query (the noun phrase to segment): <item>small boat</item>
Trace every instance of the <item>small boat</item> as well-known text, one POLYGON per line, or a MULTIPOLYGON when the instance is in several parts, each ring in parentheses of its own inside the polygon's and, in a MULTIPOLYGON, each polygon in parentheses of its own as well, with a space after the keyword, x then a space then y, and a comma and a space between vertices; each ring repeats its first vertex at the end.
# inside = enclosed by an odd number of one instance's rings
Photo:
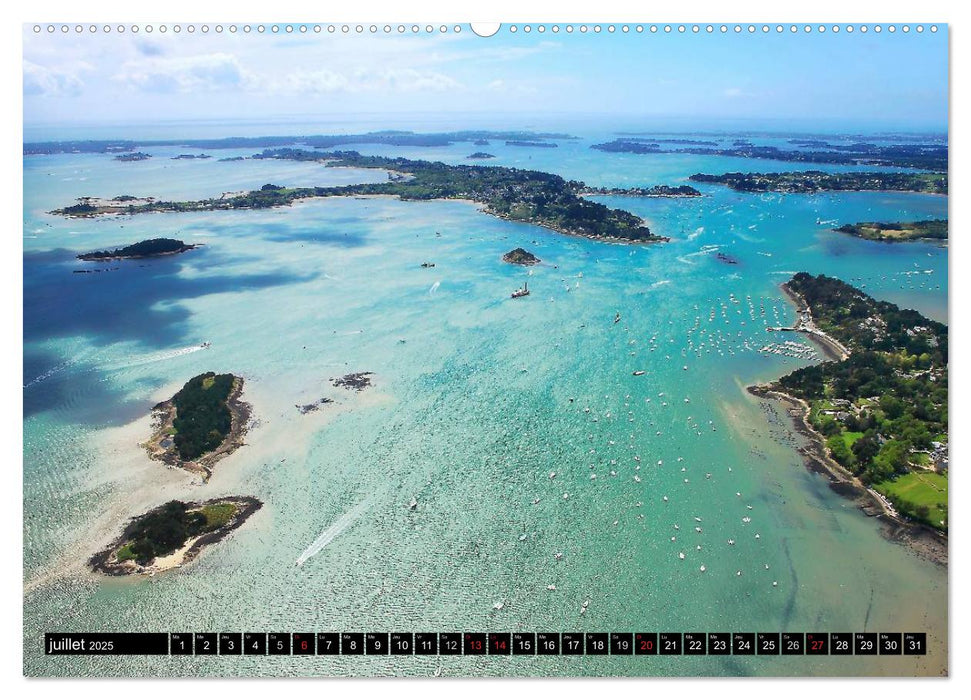
POLYGON ((409 510, 413 511, 416 510, 418 503, 417 499, 413 497, 410 502, 408 506, 409 510))
POLYGON ((643 370, 638 370, 633 372, 633 376, 641 376, 645 374, 645 371, 643 370))
POLYGON ((615 316, 614 323, 615 324, 616 324, 621 320, 621 316, 619 312, 617 312, 615 316))
POLYGON ((526 296, 530 294, 528 287, 528 282, 526 282, 522 288, 516 290, 511 294, 511 298, 518 298, 526 296))

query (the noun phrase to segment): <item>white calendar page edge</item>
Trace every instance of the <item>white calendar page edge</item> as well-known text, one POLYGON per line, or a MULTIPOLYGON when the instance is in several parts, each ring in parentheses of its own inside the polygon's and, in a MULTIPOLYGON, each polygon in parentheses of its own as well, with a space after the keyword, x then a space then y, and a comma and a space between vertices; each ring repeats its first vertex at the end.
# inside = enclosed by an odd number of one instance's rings
MULTIPOLYGON (((207 3, 171 0, 159 5, 103 0, 95 4, 49 0, 20 4, 7 10, 3 30, 4 122, 7 134, 3 171, 5 190, 22 201, 22 24, 29 22, 303 22, 498 22, 702 22, 709 23, 788 22, 792 23, 935 22, 949 32, 952 70, 950 135, 952 165, 966 162, 967 146, 956 126, 967 112, 967 81, 954 66, 971 65, 963 39, 968 28, 957 2, 884 0, 864 5, 837 0, 821 0, 805 5, 751 0, 731 3, 697 0, 691 3, 649 3, 618 0, 599 0, 595 3, 501 0, 466 4, 437 0, 408 3, 377 0, 367 3, 278 2, 260 9, 219 0, 207 3)), ((908 687, 895 686, 902 679, 520 679, 452 681, 332 680, 325 686, 311 686, 312 679, 274 680, 194 680, 159 682, 150 680, 28 681, 22 678, 22 567, 7 567, 2 584, 11 623, 2 637, 2 660, 5 680, 19 679, 15 692, 39 699, 103 697, 108 694, 135 694, 141 699, 170 698, 172 693, 230 692, 241 700, 281 693, 359 693, 369 698, 385 693, 397 697, 445 698, 457 695, 474 700, 494 695, 549 693, 568 699, 608 693, 613 697, 690 693, 725 698, 788 698, 808 700, 822 693, 832 697, 889 692, 892 686, 907 694, 926 692, 953 698, 967 695, 969 673, 960 663, 970 645, 961 638, 969 631, 967 602, 951 592, 967 590, 966 526, 959 507, 967 492, 959 470, 956 518, 952 521, 949 594, 950 679, 946 681, 904 679, 908 687)), ((2 418, 5 465, 17 473, 5 490, 7 503, 1 514, 6 532, 22 532, 21 405, 11 398, 21 395, 20 359, 9 350, 4 358, 2 418)), ((952 355, 969 345, 966 319, 958 314, 971 303, 969 287, 957 273, 949 282, 952 355)), ((3 326, 11 337, 21 336, 22 270, 18 264, 3 278, 3 326)), ((970 411, 953 399, 950 424, 952 457, 960 466, 969 452, 963 438, 970 411)), ((960 176, 953 181, 950 217, 960 235, 965 190, 960 176)), ((952 397, 968 396, 969 379, 959 358, 956 372, 952 367, 952 397)), ((18 207, 10 207, 6 221, 7 245, 20 247, 18 207)), ((969 263, 960 237, 949 248, 950 269, 960 271, 969 263)), ((4 538, 5 560, 22 562, 22 544, 18 538, 4 538)))

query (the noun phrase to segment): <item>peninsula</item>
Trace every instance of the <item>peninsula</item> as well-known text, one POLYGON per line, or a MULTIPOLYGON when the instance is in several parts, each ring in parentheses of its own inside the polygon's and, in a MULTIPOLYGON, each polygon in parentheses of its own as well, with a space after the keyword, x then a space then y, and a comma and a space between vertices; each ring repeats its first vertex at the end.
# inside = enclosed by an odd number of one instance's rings
POLYGON ((718 175, 698 173, 690 176, 689 180, 701 183, 723 184, 736 191, 751 192, 814 193, 824 191, 903 191, 934 194, 948 194, 948 175, 943 173, 883 172, 858 172, 826 173, 819 171, 803 171, 779 173, 748 173, 734 172, 718 175))
POLYGON ((127 259, 140 259, 178 254, 194 249, 199 246, 192 244, 186 244, 181 240, 165 238, 157 238, 143 241, 109 251, 98 251, 77 255, 78 259, 85 261, 97 261, 127 259))
POLYGON ((801 368, 772 383, 751 388, 753 394, 786 400, 802 411, 801 423, 816 443, 820 464, 844 482, 865 489, 891 518, 900 514, 940 531, 947 532, 948 410, 948 326, 926 318, 917 311, 901 309, 891 303, 877 300, 838 279, 799 272, 783 288, 798 305, 800 318, 844 350, 839 360, 801 368))
POLYGON ((832 230, 870 240, 890 243, 919 240, 948 240, 948 219, 937 219, 911 222, 884 223, 880 222, 867 222, 843 225, 832 230))
POLYGON ((206 481, 211 475, 213 465, 242 445, 251 411, 250 405, 240 400, 244 380, 231 374, 207 372, 191 379, 170 400, 159 403, 153 409, 155 424, 153 434, 145 445, 150 457, 172 466, 203 474, 206 481))
POLYGON ((680 198, 687 197, 700 197, 703 193, 688 185, 673 186, 663 185, 656 185, 649 188, 640 187, 624 188, 587 187, 580 191, 581 196, 600 196, 609 195, 653 198, 674 197, 680 198))
POLYGON ((616 242, 652 242, 669 240, 651 232, 642 219, 624 210, 612 209, 580 196, 588 188, 582 183, 544 172, 496 166, 450 165, 445 163, 362 155, 355 151, 337 151, 322 153, 287 148, 264 151, 257 157, 300 161, 313 160, 329 166, 388 170, 388 181, 333 187, 309 187, 289 188, 275 185, 225 198, 177 202, 148 199, 124 203, 86 198, 75 205, 52 211, 58 215, 87 217, 111 214, 259 209, 290 205, 296 200, 340 196, 392 195, 404 200, 464 199, 482 204, 484 212, 510 221, 532 223, 560 233, 616 242))
POLYGON ((256 498, 240 496, 230 496, 199 502, 170 501, 133 519, 121 535, 106 548, 92 557, 88 562, 94 571, 115 576, 138 574, 153 575, 162 571, 179 567, 191 561, 206 547, 219 541, 241 525, 264 504, 256 498))

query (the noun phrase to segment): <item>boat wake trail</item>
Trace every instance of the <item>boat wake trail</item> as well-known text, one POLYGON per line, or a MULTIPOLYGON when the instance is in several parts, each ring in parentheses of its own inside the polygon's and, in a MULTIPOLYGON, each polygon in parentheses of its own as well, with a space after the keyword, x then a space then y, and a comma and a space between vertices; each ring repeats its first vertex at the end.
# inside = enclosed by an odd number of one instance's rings
POLYGON ((349 526, 355 522, 370 505, 372 499, 368 498, 354 506, 335 521, 314 540, 297 559, 296 566, 301 566, 306 561, 318 553, 337 537, 349 526))
POLYGON ((210 346, 207 342, 203 344, 185 347, 179 349, 137 357, 127 361, 119 363, 106 364, 98 368, 106 371, 114 371, 163 361, 186 355, 206 349, 210 346))
POLYGON ((23 385, 23 389, 27 389, 37 384, 42 382, 74 365, 78 364, 91 355, 93 351, 89 350, 65 361, 51 368, 23 385))
POLYGON ((431 286, 428 291, 428 294, 431 295, 435 293, 439 288, 441 283, 440 281, 435 281, 431 286))

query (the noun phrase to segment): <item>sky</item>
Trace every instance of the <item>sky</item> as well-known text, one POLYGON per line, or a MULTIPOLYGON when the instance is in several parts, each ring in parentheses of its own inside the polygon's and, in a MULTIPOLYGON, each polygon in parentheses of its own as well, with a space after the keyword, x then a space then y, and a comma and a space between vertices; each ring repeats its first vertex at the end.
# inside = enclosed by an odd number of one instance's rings
POLYGON ((369 126, 387 128, 412 126, 421 114, 460 124, 465 115, 477 115, 474 126, 551 128, 579 116, 712 128, 792 126, 805 129, 856 128, 944 131, 948 120, 948 53, 946 24, 937 33, 781 33, 650 33, 508 32, 508 25, 491 38, 476 37, 465 25, 461 33, 378 34, 280 33, 145 33, 34 33, 32 25, 25 25, 23 52, 24 121, 26 130, 82 124, 122 124, 198 120, 220 123, 329 119, 337 123, 354 122, 354 115, 369 114, 369 126))

